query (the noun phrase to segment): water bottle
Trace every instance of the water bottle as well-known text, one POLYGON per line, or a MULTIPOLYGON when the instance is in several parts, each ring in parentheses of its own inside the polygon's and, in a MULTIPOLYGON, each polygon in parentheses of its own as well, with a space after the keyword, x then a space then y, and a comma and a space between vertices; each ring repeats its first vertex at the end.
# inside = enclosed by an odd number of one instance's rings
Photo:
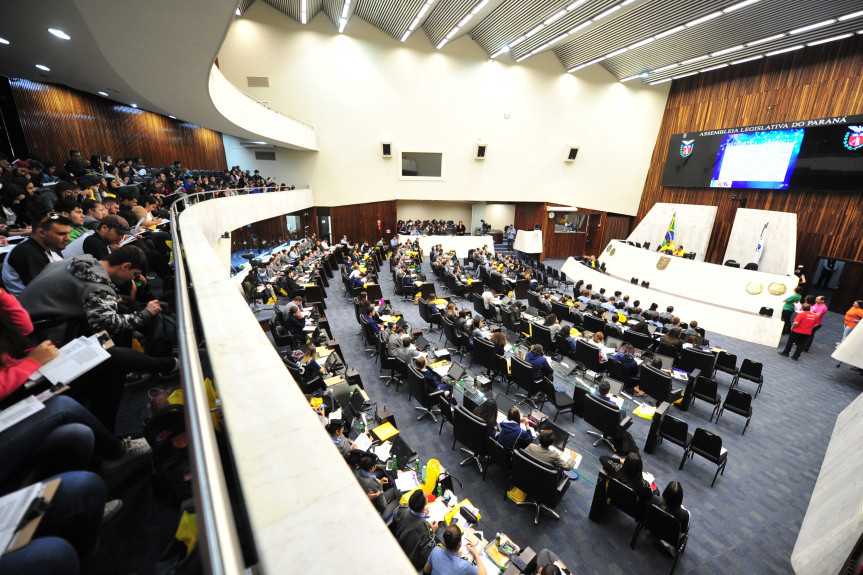
POLYGON ((427 474, 427 469, 426 465, 422 465, 421 479, 424 483, 425 482, 427 474))
POLYGON ((499 532, 497 532, 495 538, 495 545, 498 547, 500 547, 500 542, 501 536, 499 532))
POLYGON ((395 455, 393 455, 392 459, 393 465, 393 469, 396 470, 398 469, 397 460, 397 456, 395 455))
POLYGON ((420 460, 418 457, 417 460, 415 462, 415 471, 418 476, 420 473, 420 460))
POLYGON ((437 496, 438 498, 442 497, 442 487, 440 483, 438 483, 437 488, 437 496))

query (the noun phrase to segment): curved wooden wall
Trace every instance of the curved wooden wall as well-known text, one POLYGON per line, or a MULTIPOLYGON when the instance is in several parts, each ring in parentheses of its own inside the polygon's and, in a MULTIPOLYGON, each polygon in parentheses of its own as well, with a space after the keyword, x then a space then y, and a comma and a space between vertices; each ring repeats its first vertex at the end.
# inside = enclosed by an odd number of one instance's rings
POLYGON ((734 194, 748 198, 746 208, 798 213, 797 261, 813 271, 819 255, 863 261, 863 181, 857 193, 772 190, 732 190, 709 188, 682 188, 662 187, 661 180, 671 134, 863 113, 863 36, 859 36, 686 78, 673 82, 634 226, 658 202, 716 205, 718 209, 706 261, 721 264, 738 204, 730 198, 734 194))
POLYGON ((81 150, 85 159, 94 154, 109 154, 114 157, 141 156, 147 167, 168 167, 176 160, 181 160, 184 166, 194 169, 225 169, 227 165, 221 134, 212 130, 118 103, 109 99, 57 85, 40 83, 22 79, 13 79, 9 82, 25 137, 29 153, 40 158, 53 161, 61 168, 68 158, 70 149, 81 150))

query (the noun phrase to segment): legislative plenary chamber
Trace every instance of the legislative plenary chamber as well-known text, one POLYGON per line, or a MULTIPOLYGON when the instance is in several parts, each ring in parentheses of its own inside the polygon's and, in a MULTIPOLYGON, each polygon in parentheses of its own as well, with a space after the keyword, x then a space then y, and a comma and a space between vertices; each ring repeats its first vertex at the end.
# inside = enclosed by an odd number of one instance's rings
POLYGON ((357 573, 370 574, 782 573, 836 575, 863 571, 863 452, 863 225, 863 11, 860 0, 155 0, 148 2, 7 0, 0 16, 0 517, 0 574, 48 575, 357 573))

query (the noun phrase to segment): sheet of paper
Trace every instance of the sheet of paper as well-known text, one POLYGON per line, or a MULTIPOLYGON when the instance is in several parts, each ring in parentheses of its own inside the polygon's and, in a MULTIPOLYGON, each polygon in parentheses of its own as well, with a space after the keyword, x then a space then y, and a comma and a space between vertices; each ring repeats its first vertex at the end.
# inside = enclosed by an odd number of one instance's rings
POLYGON ((88 337, 80 337, 70 342, 58 350, 58 356, 40 367, 38 372, 53 384, 60 383, 68 383, 101 363, 110 357, 99 342, 96 335, 88 337))
POLYGON ((43 403, 32 396, 28 396, 27 398, 14 404, 6 409, 0 411, 0 433, 10 427, 36 413, 45 407, 43 403))
POLYGON ((341 420, 342 418, 342 409, 340 408, 331 412, 329 415, 329 421, 338 420, 336 419, 341 420))
POLYGON ((354 444, 356 449, 363 451, 367 451, 371 445, 372 441, 368 434, 362 433, 355 439, 354 444))
POLYGON ((419 486, 419 482, 415 471, 399 471, 395 483, 396 488, 403 493, 410 491, 419 486))
POLYGON ((389 459, 392 446, 391 442, 386 442, 372 449, 375 456, 381 461, 385 461, 389 459))
POLYGON ((439 499, 434 502, 428 505, 429 514, 428 520, 429 522, 433 521, 437 521, 439 522, 443 521, 445 514, 450 510, 443 501, 442 499, 439 499))
POLYGON ((40 496, 44 490, 45 485, 42 483, 36 483, 0 498, 0 552, 5 551, 15 537, 16 530, 28 509, 33 499, 40 496))

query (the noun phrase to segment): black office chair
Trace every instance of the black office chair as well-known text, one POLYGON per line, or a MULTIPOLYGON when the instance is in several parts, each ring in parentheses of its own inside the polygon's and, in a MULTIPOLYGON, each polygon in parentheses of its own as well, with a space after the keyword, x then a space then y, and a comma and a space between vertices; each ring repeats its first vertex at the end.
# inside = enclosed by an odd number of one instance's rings
POLYGON ((633 519, 637 523, 641 519, 644 503, 639 500, 636 491, 613 477, 608 480, 607 492, 609 503, 633 519))
POLYGON ((443 333, 448 343, 455 347, 448 348, 449 351, 454 352, 460 355, 463 360, 464 356, 464 344, 461 337, 456 333, 454 324, 445 317, 442 317, 442 323, 443 333))
POLYGON ((490 375, 494 368, 494 345, 489 341, 483 338, 474 338, 471 357, 471 365, 475 362, 486 369, 485 374, 490 375))
POLYGON ((453 295, 456 299, 462 299, 464 295, 468 290, 468 286, 463 284, 459 285, 456 280, 455 276, 452 274, 446 274, 446 285, 449 290, 453 295))
POLYGON ((718 393, 718 383, 713 379, 700 376, 696 380, 692 392, 693 396, 693 400, 698 399, 709 403, 713 406, 713 410, 708 422, 712 422, 713 418, 720 409, 721 399, 718 393))
POLYGON ((763 370, 763 364, 749 359, 744 359, 730 387, 733 388, 737 387, 740 379, 744 379, 758 384, 754 397, 756 397, 756 399, 759 392, 760 392, 764 381, 762 372, 763 370))
POLYGON ((680 467, 681 470, 687 458, 692 459, 694 455, 698 455, 717 465, 717 469, 710 487, 714 486, 716 479, 720 472, 724 475, 724 470, 727 463, 727 451, 722 446, 722 438, 702 428, 697 428, 694 433, 691 441, 689 447, 684 454, 683 460, 680 467))
POLYGON ((574 285, 575 282, 573 280, 569 280, 564 272, 560 272, 560 281, 564 286, 563 290, 565 294, 566 293, 566 289, 571 286, 575 286, 574 285))
POLYGON ((515 332, 521 334, 521 320, 514 320, 512 314, 508 310, 504 310, 501 315, 502 319, 503 326, 506 328, 507 332, 515 332))
POLYGON ((378 335, 367 321, 363 320, 362 330, 363 332, 364 341, 366 345, 365 351, 369 353, 373 357, 377 358, 379 354, 378 345, 378 335))
POLYGON ((532 501, 527 500, 515 503, 519 506, 526 505, 536 506, 535 525, 539 522, 540 511, 545 510, 555 518, 559 520, 560 516, 554 509, 560 501, 569 487, 569 478, 558 471, 558 469, 533 457, 522 449, 517 449, 513 452, 512 465, 513 484, 523 491, 532 501))
POLYGON ((661 340, 658 344, 656 352, 662 355, 665 355, 674 358, 676 366, 679 359, 681 352, 680 348, 662 341, 661 340))
POLYGON ((533 324, 531 334, 532 332, 531 343, 534 344, 541 344, 544 350, 550 350, 554 349, 551 333, 549 328, 541 325, 533 324))
POLYGON ((751 263, 747 263, 744 267, 744 269, 749 270, 757 271, 758 269, 758 264, 753 262, 749 262, 751 263))
POLYGON ((682 370, 691 373, 696 369, 700 369, 702 376, 709 377, 713 377, 716 365, 717 355, 711 352, 699 350, 692 348, 686 348, 682 351, 680 359, 677 363, 677 367, 682 370))
POLYGON ((457 441, 467 446, 460 449, 469 456, 460 462, 460 467, 469 461, 475 461, 481 474, 484 470, 483 466, 487 451, 488 425, 485 421, 476 416, 461 405, 457 405, 453 411, 453 432, 454 438, 452 450, 454 450, 457 441))
POLYGON ((634 332, 631 330, 625 330, 623 337, 623 341, 632 344, 637 349, 644 351, 650 349, 653 343, 652 338, 648 335, 640 333, 634 332))
POLYGON ((597 317, 591 314, 584 314, 583 317, 584 327, 585 331, 593 333, 599 332, 603 332, 605 323, 603 319, 597 317))
POLYGON ((440 325, 441 319, 441 314, 432 314, 429 310, 428 303, 420 296, 418 303, 420 317, 428 324, 428 327, 422 329, 427 333, 435 331, 435 326, 440 325))
POLYGON ((734 354, 728 353, 724 351, 720 351, 717 356, 717 362, 716 360, 715 370, 730 374, 732 377, 732 384, 737 376, 738 371, 737 364, 737 356, 734 354))
POLYGON ((528 291, 527 296, 528 302, 528 306, 536 309, 540 309, 539 298, 539 294, 532 291, 528 291))
POLYGON ((397 374, 398 360, 394 357, 388 355, 386 342, 382 338, 379 338, 378 353, 381 360, 379 372, 386 369, 390 370, 390 375, 380 375, 379 378, 385 380, 385 385, 388 387, 392 381, 396 383, 396 392, 401 383, 401 379, 397 374))
MULTIPOLYGON (((509 479, 512 475, 512 462, 513 452, 505 448, 494 438, 489 436, 486 441, 487 445, 486 450, 489 460, 483 473, 483 480, 485 480, 489 467, 493 464, 500 468, 509 479)), ((504 499, 506 499, 506 494, 504 491, 504 499)))
POLYGON ((415 396, 421 405, 414 408, 422 413, 416 418, 419 420, 428 415, 437 423, 437 415, 441 412, 437 409, 437 398, 444 394, 443 390, 439 390, 429 393, 426 388, 425 379, 422 373, 417 370, 414 366, 409 366, 408 370, 409 394, 409 400, 415 396))
POLYGON ((724 262, 724 265, 730 267, 736 268, 740 268, 740 264, 737 261, 729 259, 724 262))
MULTIPOLYGON (((663 439, 667 439, 671 442, 683 448, 685 454, 688 447, 692 439, 692 434, 688 433, 688 424, 680 419, 667 414, 663 416, 658 435, 657 446, 662 443, 663 439)), ((684 462, 681 461, 681 468, 684 462)))
POLYGON ((454 426, 454 420, 453 405, 445 395, 438 396, 438 406, 442 415, 440 428, 439 429, 439 435, 441 435, 444 424, 447 422, 454 426))
POLYGON ((585 369, 600 373, 604 371, 604 367, 600 361, 600 348, 592 343, 584 341, 578 341, 574 357, 575 361, 579 362, 585 369))
POLYGON ((738 414, 746 418, 746 422, 742 431, 741 435, 745 434, 745 432, 750 422, 752 415, 752 406, 751 408, 752 396, 748 393, 739 389, 731 388, 726 396, 725 400, 717 415, 716 422, 718 422, 725 410, 738 414))
POLYGON ((599 433, 588 429, 587 434, 600 438, 592 445, 596 446, 603 441, 616 452, 614 444, 633 423, 631 416, 627 416, 621 420, 619 407, 593 394, 585 394, 583 398, 583 417, 585 422, 599 430, 599 433))
POLYGON ((569 412, 572 417, 572 421, 574 424, 575 411, 574 413, 575 400, 563 392, 556 390, 551 380, 544 378, 540 383, 540 388, 543 394, 543 400, 540 407, 541 411, 544 407, 546 399, 557 409, 552 421, 556 421, 557 416, 561 413, 569 412))
POLYGON ((672 385, 672 377, 669 373, 646 364, 642 364, 641 376, 639 382, 639 389, 650 397, 655 400, 656 406, 660 403, 671 399, 672 385))
POLYGON ((507 386, 507 395, 511 385, 515 384, 518 388, 522 389, 524 393, 517 393, 516 396, 523 399, 518 403, 528 405, 535 410, 537 407, 534 401, 536 395, 541 392, 539 383, 534 380, 532 365, 518 357, 513 356, 510 363, 511 377, 507 386))
POLYGON ((671 568, 670 575, 674 572, 676 565, 688 542, 688 531, 682 531, 679 520, 654 504, 650 504, 645 509, 641 519, 636 528, 630 547, 634 549, 641 530, 646 529, 652 533, 658 540, 667 543, 674 551, 674 560, 671 568))

